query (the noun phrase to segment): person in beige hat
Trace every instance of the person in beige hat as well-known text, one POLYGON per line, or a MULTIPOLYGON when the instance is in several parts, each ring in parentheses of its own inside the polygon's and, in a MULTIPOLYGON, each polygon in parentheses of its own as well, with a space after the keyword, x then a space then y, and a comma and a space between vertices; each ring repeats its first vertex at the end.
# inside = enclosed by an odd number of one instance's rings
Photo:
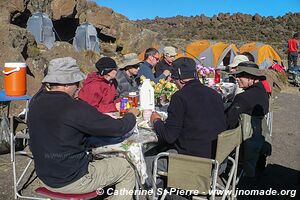
POLYGON ((119 95, 119 97, 128 97, 129 93, 138 91, 138 85, 137 76, 139 69, 139 65, 141 62, 138 58, 137 54, 133 53, 131 53, 123 56, 123 60, 122 61, 119 65, 119 70, 118 70, 116 78, 117 82, 117 91, 119 95))
POLYGON ((155 77, 159 77, 165 70, 169 70, 171 73, 173 66, 173 62, 176 58, 177 53, 175 48, 171 46, 168 46, 163 49, 163 57, 158 63, 155 68, 155 77))
POLYGON ((228 65, 229 69, 230 72, 234 72, 235 71, 237 66, 238 66, 238 64, 242 62, 249 61, 248 57, 244 55, 236 55, 233 60, 233 62, 228 65))
MULTIPOLYGON (((86 137, 90 135, 94 136, 115 137, 125 136, 136 124, 136 117, 130 110, 122 119, 115 119, 99 112, 94 107, 83 101, 73 98, 79 84, 85 77, 76 63, 76 60, 70 57, 54 59, 50 61, 47 74, 42 82, 49 86, 49 90, 41 90, 33 99, 30 104, 28 115, 28 126, 30 137, 30 148, 33 153, 36 173, 46 188, 54 192, 67 193, 74 193, 78 194, 91 192, 106 186, 115 185, 115 189, 120 191, 122 189, 129 191, 133 190, 135 183, 135 174, 130 164, 124 158, 106 158, 99 160, 92 160, 91 154, 86 146, 86 137)), ((125 195, 114 195, 111 199, 124 200, 132 199, 132 194, 125 195)))

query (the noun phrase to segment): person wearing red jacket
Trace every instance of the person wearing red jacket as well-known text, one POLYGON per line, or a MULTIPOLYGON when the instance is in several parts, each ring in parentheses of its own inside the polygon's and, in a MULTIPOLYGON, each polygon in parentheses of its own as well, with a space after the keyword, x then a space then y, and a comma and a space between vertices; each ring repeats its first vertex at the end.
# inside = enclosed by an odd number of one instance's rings
POLYGON ((79 99, 85 101, 96 108, 100 112, 104 113, 115 112, 117 111, 115 104, 116 90, 114 82, 113 82, 116 76, 117 72, 117 64, 112 58, 108 57, 104 57, 99 59, 95 65, 98 71, 99 72, 93 72, 89 74, 87 78, 83 83, 83 85, 79 92, 79 99))
POLYGON ((298 37, 298 33, 294 33, 292 39, 291 37, 288 41, 288 67, 289 69, 293 67, 297 67, 298 52, 299 44, 298 37))

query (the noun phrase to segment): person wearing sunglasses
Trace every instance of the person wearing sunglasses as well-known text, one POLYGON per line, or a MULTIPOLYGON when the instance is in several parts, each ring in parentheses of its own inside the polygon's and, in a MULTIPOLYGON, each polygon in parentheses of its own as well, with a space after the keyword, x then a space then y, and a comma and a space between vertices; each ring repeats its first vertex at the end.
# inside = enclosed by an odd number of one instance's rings
POLYGON ((163 72, 163 71, 167 70, 172 71, 173 66, 173 62, 176 58, 177 53, 175 48, 171 46, 168 46, 163 49, 163 58, 159 61, 155 67, 155 77, 159 77, 163 72))
POLYGON ((154 66, 158 63, 160 59, 158 50, 154 48, 149 48, 145 51, 144 60, 140 65, 140 68, 138 73, 138 77, 144 76, 145 78, 155 82, 155 83, 159 82, 160 79, 166 79, 171 74, 169 70, 164 70, 162 74, 159 76, 155 78, 154 74, 152 71, 154 66))

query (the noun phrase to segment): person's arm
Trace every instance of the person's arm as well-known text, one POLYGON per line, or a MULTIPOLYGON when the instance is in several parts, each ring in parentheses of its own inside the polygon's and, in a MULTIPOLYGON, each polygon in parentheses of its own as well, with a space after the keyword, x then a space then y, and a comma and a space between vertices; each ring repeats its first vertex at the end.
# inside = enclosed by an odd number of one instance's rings
POLYGON ((153 73, 151 69, 148 67, 144 67, 146 66, 142 67, 141 67, 138 73, 139 73, 139 77, 141 76, 145 76, 146 78, 147 79, 151 79, 149 80, 156 82, 154 83, 158 83, 160 79, 164 79, 167 77, 163 74, 162 73, 159 77, 155 78, 153 73))
POLYGON ((250 108, 250 106, 245 99, 244 99, 239 95, 237 95, 232 103, 229 108, 226 109, 225 112, 227 127, 228 129, 232 129, 236 127, 238 125, 240 114, 245 113, 245 111, 249 110, 250 108))
POLYGON ((183 123, 185 116, 184 102, 183 101, 178 95, 174 94, 172 97, 168 110, 168 118, 167 118, 165 123, 160 120, 158 120, 154 121, 154 128, 158 136, 159 143, 166 143, 171 144, 175 143, 175 142, 181 133, 182 131, 183 123))
POLYGON ((136 117, 131 113, 126 113, 123 118, 115 119, 107 115, 103 114, 99 112, 93 107, 79 100, 75 108, 66 113, 66 124, 79 130, 84 133, 89 135, 100 136, 122 136, 127 133, 133 129, 136 123, 136 117))

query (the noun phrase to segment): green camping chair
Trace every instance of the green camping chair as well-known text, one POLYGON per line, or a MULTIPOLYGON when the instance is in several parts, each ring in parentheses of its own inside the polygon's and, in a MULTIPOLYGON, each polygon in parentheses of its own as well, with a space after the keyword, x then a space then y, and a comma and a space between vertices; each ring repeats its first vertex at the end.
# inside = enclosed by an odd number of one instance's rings
MULTIPOLYGON (((216 154, 216 158, 212 159, 164 152, 158 154, 154 159, 153 176, 153 186, 154 192, 153 199, 157 199, 156 187, 157 177, 161 176, 167 177, 167 188, 175 188, 183 190, 196 191, 200 195, 210 196, 210 199, 215 200, 215 192, 217 188, 220 189, 217 185, 218 176, 220 173, 220 164, 227 159, 232 162, 225 187, 220 188, 225 191, 222 196, 222 200, 229 196, 233 199, 235 190, 237 171, 237 166, 239 154, 239 147, 241 143, 241 126, 238 126, 237 128, 225 131, 218 135, 216 154), (157 166, 157 161, 163 157, 168 157, 168 171, 166 172, 158 171, 157 166), (232 193, 226 193, 226 190, 229 190, 232 184, 232 193), (234 151, 234 158, 230 157, 234 151)), ((166 194, 163 194, 162 199, 164 199, 166 194)))

